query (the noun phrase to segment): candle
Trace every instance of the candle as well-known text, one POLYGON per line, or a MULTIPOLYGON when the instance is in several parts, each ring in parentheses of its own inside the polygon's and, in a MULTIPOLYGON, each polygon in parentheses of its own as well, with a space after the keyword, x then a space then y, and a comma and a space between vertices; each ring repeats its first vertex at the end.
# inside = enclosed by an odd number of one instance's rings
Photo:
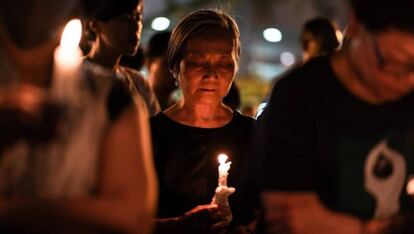
POLYGON ((219 164, 220 164, 218 168, 219 176, 218 185, 219 187, 224 186, 228 187, 227 186, 227 180, 228 172, 230 168, 231 161, 227 162, 226 161, 228 160, 228 156, 225 154, 220 154, 218 157, 219 164))
POLYGON ((80 75, 80 68, 82 61, 82 52, 79 46, 80 38, 81 40, 82 28, 81 21, 78 19, 73 19, 68 22, 65 27, 61 38, 60 45, 55 49, 54 54, 54 63, 53 84, 54 90, 56 95, 60 96, 68 92, 74 91, 75 87, 73 87, 77 79, 80 75))
POLYGON ((406 187, 406 191, 409 196, 414 196, 414 176, 411 175, 408 180, 406 187))

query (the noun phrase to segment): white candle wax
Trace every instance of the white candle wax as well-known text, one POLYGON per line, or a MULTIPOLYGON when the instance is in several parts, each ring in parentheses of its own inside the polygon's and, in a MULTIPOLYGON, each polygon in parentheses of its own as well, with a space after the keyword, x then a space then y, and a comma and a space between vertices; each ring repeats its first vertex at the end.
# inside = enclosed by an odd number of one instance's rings
POLYGON ((79 19, 75 19, 70 21, 66 24, 65 28, 62 34, 60 45, 55 49, 54 54, 54 64, 53 85, 58 96, 66 89, 71 88, 69 84, 71 84, 79 76, 80 68, 82 61, 82 52, 79 47, 79 44, 82 32, 82 27, 81 23, 79 19))
POLYGON ((227 162, 226 161, 228 160, 228 156, 225 154, 221 154, 218 156, 218 160, 220 164, 218 168, 219 175, 218 186, 227 186, 227 180, 228 172, 230 168, 231 161, 227 162))

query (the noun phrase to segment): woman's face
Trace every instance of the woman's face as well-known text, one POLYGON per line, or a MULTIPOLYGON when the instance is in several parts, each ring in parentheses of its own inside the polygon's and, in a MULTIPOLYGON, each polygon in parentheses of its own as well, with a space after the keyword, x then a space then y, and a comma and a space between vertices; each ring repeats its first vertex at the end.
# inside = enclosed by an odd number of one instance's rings
POLYGON ((179 70, 179 74, 178 78, 180 87, 182 90, 185 103, 198 104, 198 103, 211 104, 220 104, 228 92, 237 68, 235 53, 233 49, 233 41, 229 33, 223 29, 218 28, 199 33, 199 34, 187 41, 184 52, 184 56, 180 63, 179 70))
POLYGON ((142 21, 143 5, 141 0, 136 8, 130 13, 113 18, 106 22, 99 21, 97 22, 98 26, 97 35, 100 40, 100 49, 104 49, 110 51, 108 52, 123 55, 134 55, 137 51, 139 44, 142 27, 142 21))

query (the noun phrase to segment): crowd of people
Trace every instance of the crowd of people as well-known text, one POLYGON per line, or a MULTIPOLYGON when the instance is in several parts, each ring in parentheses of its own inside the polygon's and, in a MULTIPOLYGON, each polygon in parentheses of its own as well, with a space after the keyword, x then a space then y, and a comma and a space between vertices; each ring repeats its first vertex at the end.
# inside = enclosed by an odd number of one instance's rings
POLYGON ((196 10, 183 17, 171 32, 156 34, 142 52, 138 67, 145 65, 149 72, 148 79, 120 58, 138 54, 142 28, 143 0, 54 0, 15 0, 0 2, 0 232, 11 233, 291 233, 397 234, 412 233, 414 190, 414 136, 412 103, 414 95, 414 23, 414 0, 379 1, 369 0, 349 0, 350 17, 344 42, 338 36, 338 28, 332 20, 318 17, 307 22, 300 36, 305 59, 274 83, 266 108, 257 119, 239 113, 240 99, 234 79, 237 74, 242 46, 237 22, 227 13, 217 10, 196 10), (82 19, 84 31, 81 43, 83 54, 79 66, 58 67, 56 62, 60 37, 64 24, 74 17, 82 19), (59 69, 74 70, 70 82, 59 83, 59 69), (171 97, 178 89, 181 93, 179 100, 171 97), (216 161, 224 154, 228 155, 224 161, 216 161))

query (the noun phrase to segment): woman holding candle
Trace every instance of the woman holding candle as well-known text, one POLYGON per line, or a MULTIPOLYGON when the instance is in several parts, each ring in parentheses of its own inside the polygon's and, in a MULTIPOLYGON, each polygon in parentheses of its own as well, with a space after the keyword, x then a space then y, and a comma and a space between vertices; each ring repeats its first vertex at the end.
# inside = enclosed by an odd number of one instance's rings
POLYGON ((91 16, 86 21, 86 28, 89 36, 94 39, 91 50, 88 55, 87 59, 100 65, 114 72, 116 76, 125 82, 134 98, 141 94, 148 108, 151 117, 160 111, 159 105, 155 95, 145 78, 137 71, 133 69, 118 65, 122 55, 133 55, 137 53, 142 26, 143 0, 107 0, 105 1, 99 1, 96 5, 92 5, 93 8, 91 16))
MULTIPOLYGON (((74 79, 78 85, 73 88, 82 99, 80 103, 67 102, 66 95, 55 96, 56 74, 64 74, 55 71, 62 68, 56 65, 61 63, 59 56, 54 57, 54 52, 59 40, 58 29, 69 20, 69 14, 78 1, 66 0, 45 1, 41 0, 0 1, 0 117, 1 123, 0 162, 0 228, 2 233, 90 233, 113 232, 149 233, 156 198, 151 163, 151 153, 148 124, 145 108, 135 109, 131 98, 125 90, 124 85, 115 79, 110 79, 99 72, 99 68, 78 65, 71 67, 67 74, 72 74, 65 79, 74 79), (48 108, 49 104, 60 108, 54 109, 48 108)), ((62 42, 60 49, 66 48, 62 42)))
POLYGON ((156 167, 159 180, 160 195, 158 216, 157 232, 202 233, 229 229, 229 217, 233 216, 233 224, 242 224, 240 197, 240 193, 237 192, 229 198, 231 210, 221 206, 210 205, 218 183, 217 158, 219 154, 226 153, 232 162, 228 177, 228 185, 240 189, 240 180, 245 154, 248 150, 250 142, 250 137, 254 123, 254 119, 242 115, 222 103, 232 83, 237 70, 240 52, 240 35, 235 21, 227 14, 212 10, 200 10, 190 14, 180 21, 172 33, 167 54, 169 67, 183 93, 182 99, 172 106, 151 119, 152 132, 156 167))

